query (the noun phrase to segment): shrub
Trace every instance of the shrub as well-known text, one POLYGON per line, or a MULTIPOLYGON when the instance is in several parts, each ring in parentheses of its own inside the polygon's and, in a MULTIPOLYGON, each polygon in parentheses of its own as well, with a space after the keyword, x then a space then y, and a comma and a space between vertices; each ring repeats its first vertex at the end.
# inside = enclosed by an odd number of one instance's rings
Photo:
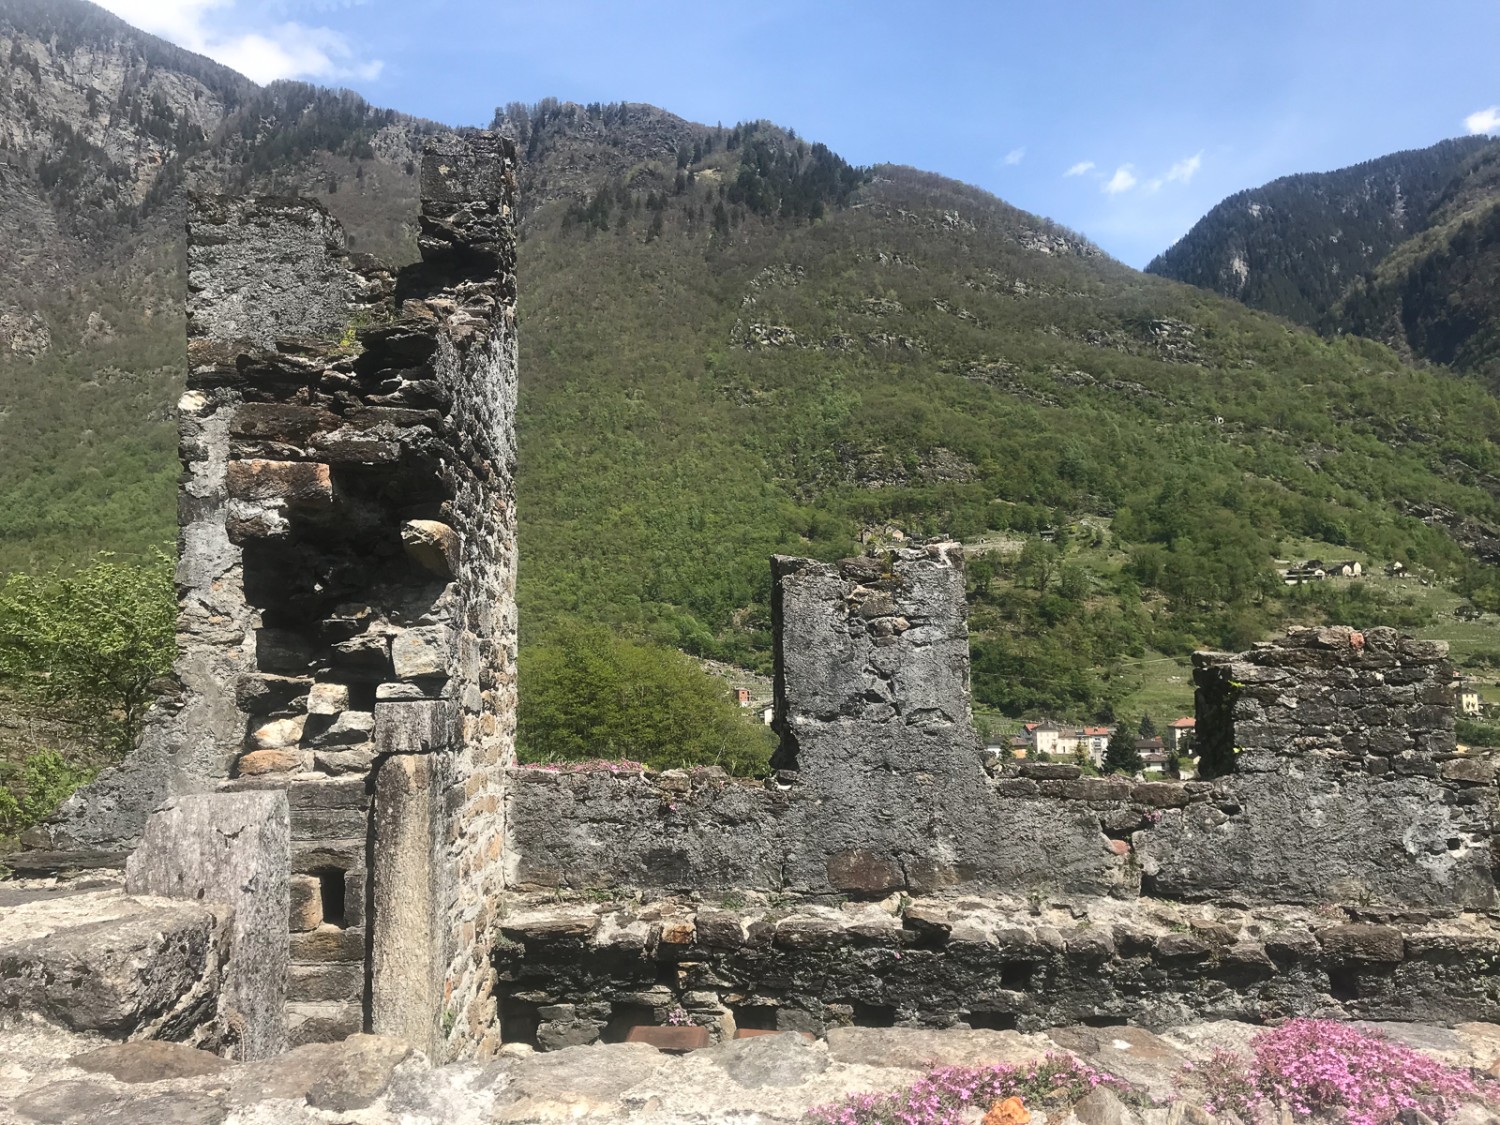
POLYGON ((57 751, 43 750, 32 754, 24 761, 18 780, 0 789, 0 835, 14 835, 46 819, 78 788, 93 779, 94 771, 70 763, 57 751))
POLYGON ((84 741, 107 754, 121 758, 133 748, 144 715, 154 697, 153 683, 169 671, 175 650, 176 601, 171 560, 161 552, 144 565, 121 562, 105 553, 89 566, 67 575, 13 574, 0 590, 0 674, 26 703, 77 726, 84 741))

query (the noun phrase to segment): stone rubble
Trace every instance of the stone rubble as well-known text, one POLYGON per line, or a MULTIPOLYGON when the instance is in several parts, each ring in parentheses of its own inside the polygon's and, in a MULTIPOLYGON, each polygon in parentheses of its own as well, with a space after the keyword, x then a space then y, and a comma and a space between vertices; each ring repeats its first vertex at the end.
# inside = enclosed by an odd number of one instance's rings
MULTIPOLYGON (((1130 1084, 1131 1096, 1099 1090, 1077 1103, 1029 1105, 1034 1125, 1211 1125, 1215 1121, 1176 1083, 1185 1063, 1204 1060, 1215 1047, 1243 1052, 1255 1028, 1221 1021, 1186 1025, 1162 1036, 1136 1028, 1061 1027, 1037 1033, 856 1028, 835 1030, 824 1043, 789 1034, 738 1040, 680 1056, 639 1044, 574 1047, 544 1054, 509 1046, 495 1062, 434 1066, 401 1040, 359 1034, 339 1043, 304 1045, 274 1059, 235 1063, 183 1045, 153 1042, 105 1044, 92 1037, 27 1023, 0 1024, 0 1125, 284 1125, 343 1122, 373 1125, 588 1122, 640 1125, 701 1125, 717 1122, 793 1125, 810 1109, 852 1093, 891 1090, 909 1085, 933 1065, 1025 1064, 1051 1053, 1067 1053, 1130 1084)), ((1450 1065, 1488 1072, 1500 1057, 1500 1025, 1468 1024, 1449 1030, 1395 1023, 1377 1025, 1387 1036, 1450 1065)), ((1498 1120, 1492 1106, 1477 1102, 1460 1107, 1452 1125, 1481 1125, 1498 1120)))

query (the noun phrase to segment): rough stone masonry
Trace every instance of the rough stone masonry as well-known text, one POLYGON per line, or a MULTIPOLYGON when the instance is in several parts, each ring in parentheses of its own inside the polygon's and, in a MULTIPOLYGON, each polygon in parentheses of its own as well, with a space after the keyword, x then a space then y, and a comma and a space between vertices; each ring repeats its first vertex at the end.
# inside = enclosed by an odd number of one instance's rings
MULTIPOLYGON (((348 251, 338 223, 309 199, 194 198, 189 212, 189 380, 182 402, 177 698, 157 706, 137 753, 75 796, 38 846, 122 850, 146 842, 131 862, 147 891, 164 894, 213 868, 174 831, 150 828, 184 794, 281 793, 290 815, 289 859, 270 846, 259 860, 284 867, 279 945, 289 951, 284 1008, 259 996, 294 1044, 367 1030, 399 1035, 437 1057, 491 1053, 498 1046, 493 994, 494 907, 501 894, 503 786, 513 752, 515 701, 515 156, 510 142, 482 133, 432 142, 423 161, 418 263, 398 271, 348 251)), ((277 1028, 256 1028, 257 1042, 277 1043, 277 1028)), ((210 875, 196 889, 218 892, 210 875)))
MULTIPOLYGON (((172 907, 181 955, 161 961, 173 981, 199 974, 214 984, 159 994, 120 969, 117 1011, 141 1011, 140 1026, 249 1057, 364 1030, 395 1036, 438 1058, 493 1055, 504 1038, 551 1048, 623 1038, 638 1024, 694 1021, 723 1039, 745 1030, 896 1026, 1036 1029, 1063 1022, 1164 1027, 1204 1017, 1264 1021, 1292 1015, 1500 1021, 1500 947, 1494 865, 1495 770, 1489 756, 1454 744, 1451 667, 1442 646, 1383 630, 1301 629, 1246 653, 1197 655, 1203 778, 1185 784, 1083 776, 1078 765, 983 760, 972 726, 962 549, 942 541, 844 561, 772 560, 777 750, 770 779, 731 779, 719 771, 544 770, 515 767, 514 152, 505 140, 476 134, 435 142, 424 158, 419 264, 397 271, 349 253, 333 219, 305 199, 196 199, 189 228, 189 383, 183 402, 178 697, 157 707, 138 752, 78 795, 34 847, 129 850, 129 891, 213 905, 172 907)), ((29 944, 9 994, 53 1012, 46 958, 29 944)), ((131 905, 131 950, 160 945, 131 905)))
POLYGON ((1443 645, 1400 637, 1393 630, 1297 629, 1246 654, 1198 654, 1198 727, 1205 746, 1205 779, 1181 783, 1085 777, 1075 764, 983 761, 971 730, 962 559, 956 544, 932 544, 830 565, 786 558, 773 561, 778 772, 768 784, 729 778, 714 770, 642 773, 518 769, 510 793, 510 908, 498 953, 506 1034, 553 1048, 618 1037, 629 1024, 691 1019, 726 1037, 745 1027, 818 1032, 849 1025, 1035 1029, 1059 1023, 1169 1027, 1202 1017, 1263 1021, 1294 1015, 1445 1021, 1500 1018, 1500 948, 1492 851, 1496 772, 1488 752, 1461 752, 1453 740, 1452 671, 1443 645))

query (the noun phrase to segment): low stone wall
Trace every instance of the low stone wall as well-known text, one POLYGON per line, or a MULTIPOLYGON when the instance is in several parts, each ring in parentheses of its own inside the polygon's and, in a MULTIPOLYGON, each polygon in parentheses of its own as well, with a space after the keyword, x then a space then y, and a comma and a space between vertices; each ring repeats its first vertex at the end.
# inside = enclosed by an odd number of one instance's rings
POLYGON ((509 796, 510 885, 665 893, 738 889, 811 895, 1056 893, 1243 903, 1343 903, 1448 913, 1490 909, 1496 902, 1491 846, 1497 790, 1490 752, 1459 753, 1452 737, 1452 669, 1440 644, 1400 638, 1393 630, 1303 629, 1241 655, 1198 654, 1199 726, 1209 780, 1182 783, 1084 777, 1079 766, 982 759, 969 719, 962 559, 948 544, 831 564, 775 559, 778 772, 765 784, 734 780, 710 770, 642 776, 606 771, 518 770, 509 796))
POLYGON ((511 850, 509 876, 512 888, 685 893, 740 890, 867 898, 893 892, 967 894, 977 885, 1014 893, 1075 894, 1238 902, 1404 906, 1444 914, 1491 908, 1495 888, 1488 845, 1497 793, 1489 755, 1452 755, 1438 764, 1439 778, 1357 775, 1331 784, 1309 772, 1224 777, 1211 782, 1150 782, 1084 777, 1075 765, 1007 762, 984 780, 968 819, 971 843, 988 849, 983 866, 942 870, 892 865, 874 849, 819 850, 830 806, 805 788, 729 778, 716 769, 659 774, 517 768, 509 797, 509 824, 526 843, 511 850))
POLYGON ((1449 1023, 1500 1018, 1500 1002, 1491 986, 1500 956, 1500 936, 1481 918, 1428 921, 1418 916, 1270 907, 1254 910, 1100 900, 909 900, 835 907, 754 896, 757 906, 732 895, 732 906, 674 900, 601 906, 517 903, 502 927, 505 939, 497 950, 506 1038, 532 1041, 547 1049, 621 1037, 630 1025, 692 1020, 727 1038, 743 1027, 825 1032, 839 1026, 965 1027, 1037 1030, 1053 1024, 1137 1025, 1157 1030, 1198 1019, 1232 1019, 1260 1023, 1294 1015, 1449 1023))

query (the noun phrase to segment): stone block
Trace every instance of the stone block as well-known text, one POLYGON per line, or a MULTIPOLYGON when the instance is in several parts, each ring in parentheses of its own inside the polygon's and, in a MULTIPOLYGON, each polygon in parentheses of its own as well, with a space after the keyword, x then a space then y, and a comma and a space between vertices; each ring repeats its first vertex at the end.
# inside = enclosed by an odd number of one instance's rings
POLYGON ((229 945, 229 911, 220 904, 126 896, 115 890, 41 895, 0 908, 0 1010, 33 1014, 71 1030, 118 1038, 186 1037, 213 1033, 211 1026, 229 945))
POLYGON ((365 974, 363 960, 315 964, 294 964, 290 966, 288 981, 288 1002, 295 1003, 339 1001, 348 1002, 362 1002, 365 974))
POLYGON ((373 732, 375 746, 379 754, 415 754, 439 752, 452 748, 457 742, 457 721, 456 708, 450 701, 432 700, 428 701, 408 701, 376 702, 373 732))
POLYGON ((306 709, 310 715, 327 716, 337 715, 349 708, 349 688, 347 684, 328 682, 321 682, 310 685, 306 709))
POLYGON ((315 434, 337 428, 340 423, 338 416, 323 408, 275 403, 252 403, 242 403, 235 410, 230 425, 230 436, 288 443, 295 446, 305 445, 315 434))
POLYGON ((247 740, 248 747, 253 750, 264 751, 280 750, 297 746, 301 740, 306 724, 307 717, 303 714, 290 717, 273 720, 253 729, 247 740))
POLYGON ((332 724, 309 739, 314 746, 324 747, 350 746, 367 742, 371 739, 374 729, 375 721, 373 712, 359 711, 342 711, 332 724))
POLYGON ((279 776, 294 774, 304 769, 304 757, 297 750, 269 749, 253 750, 240 757, 235 764, 235 774, 237 778, 253 778, 279 776))
POLYGON ((304 933, 295 933, 290 935, 289 947, 291 959, 298 963, 356 961, 363 962, 365 954, 365 935, 362 929, 353 927, 346 928, 322 923, 314 930, 304 933))
POLYGON ((409 558, 428 572, 444 578, 452 577, 458 572, 461 544, 458 533, 447 524, 431 520, 409 520, 402 524, 401 537, 403 546, 409 558))
POLYGON ((221 996, 222 1010, 237 1023, 238 1042, 234 1049, 238 1058, 265 1058, 286 1048, 286 1030, 284 1013, 288 951, 290 822, 285 794, 266 791, 192 795, 175 798, 148 819, 141 844, 127 862, 126 883, 128 891, 224 903, 233 910, 233 950, 221 996))
POLYGON ((1477 785, 1493 785, 1496 778, 1496 768, 1494 762, 1489 758, 1462 757, 1443 763, 1440 769, 1440 776, 1447 780, 1477 785))
POLYGON ((270 503, 295 511, 313 511, 331 509, 335 500, 331 472, 329 465, 309 462, 249 459, 229 462, 226 471, 226 481, 231 499, 255 503, 270 503))
POLYGON ((289 929, 294 932, 306 932, 316 929, 323 921, 323 911, 320 879, 310 875, 296 874, 289 877, 290 908, 289 913, 289 929))
POLYGON ((865 848, 850 848, 830 856, 826 862, 828 884, 837 891, 868 895, 882 894, 905 886, 905 875, 895 857, 865 848))
POLYGON ((416 679, 448 675, 452 633, 448 627, 435 625, 407 629, 395 635, 391 643, 391 660, 395 675, 401 679, 416 679))
POLYGON ((1371 924, 1358 923, 1324 928, 1317 932, 1317 938, 1327 956, 1332 959, 1396 963, 1402 961, 1405 955, 1405 942, 1400 930, 1393 927, 1371 924))
POLYGON ((236 682, 236 704, 242 711, 252 715, 265 715, 283 711, 301 710, 306 708, 306 700, 311 684, 308 677, 282 676, 265 673, 241 675, 236 682))

